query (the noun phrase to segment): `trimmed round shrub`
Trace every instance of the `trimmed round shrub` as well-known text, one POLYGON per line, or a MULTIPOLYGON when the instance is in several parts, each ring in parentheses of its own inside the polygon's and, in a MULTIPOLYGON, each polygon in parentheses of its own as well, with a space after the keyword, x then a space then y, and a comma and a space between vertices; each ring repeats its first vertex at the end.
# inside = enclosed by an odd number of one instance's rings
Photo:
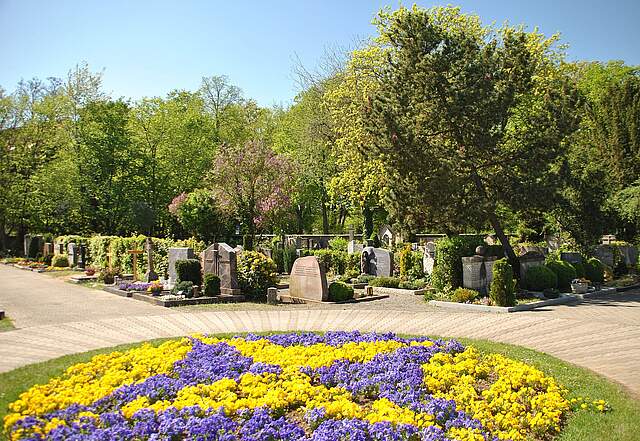
POLYGON ((61 268, 65 267, 69 267, 69 261, 67 256, 60 254, 56 255, 54 255, 51 261, 51 265, 54 267, 58 267, 61 268))
POLYGON ((217 296, 221 294, 220 285, 220 278, 213 274, 206 274, 204 277, 203 286, 204 296, 217 296))
POLYGON ((561 290, 569 290, 571 286, 571 281, 577 278, 576 270, 574 268, 570 263, 559 260, 547 262, 545 265, 555 273, 557 277, 557 288, 561 290))
POLYGON ((460 287, 455 290, 452 295, 452 300, 458 303, 463 303, 472 302, 479 296, 479 292, 472 289, 462 288, 460 287))
POLYGON ((554 271, 543 265, 542 265, 529 268, 526 273, 525 279, 526 289, 533 291, 543 291, 546 289, 557 287, 558 279, 554 271))
POLYGON ((175 268, 177 276, 177 281, 188 281, 192 282, 194 286, 200 286, 202 283, 201 265, 199 259, 182 259, 175 262, 175 268))
POLYGON ((180 281, 174 285, 174 287, 172 290, 172 294, 177 295, 181 292, 187 298, 193 297, 193 289, 194 285, 193 282, 185 280, 186 281, 180 281))
POLYGON ((605 268, 601 261, 596 258, 592 258, 588 259, 584 265, 585 277, 589 280, 594 283, 603 283, 605 278, 605 268))
POLYGON ((260 253, 255 251, 244 251, 239 255, 237 264, 238 274, 238 281, 244 294, 257 299, 266 299, 266 294, 267 288, 275 286, 278 282, 277 269, 275 262, 271 259, 260 253))
POLYGON ((354 295, 354 290, 351 286, 339 281, 335 281, 330 284, 328 288, 330 301, 338 302, 353 299, 354 295))
POLYGON ((495 306, 515 306, 516 301, 515 294, 515 288, 516 284, 513 278, 513 271, 511 266, 507 259, 503 258, 496 261, 493 266, 493 278, 491 282, 489 296, 495 306))
POLYGON ((399 279, 395 277, 377 277, 371 280, 367 283, 371 286, 377 287, 394 288, 398 288, 400 283, 399 279))

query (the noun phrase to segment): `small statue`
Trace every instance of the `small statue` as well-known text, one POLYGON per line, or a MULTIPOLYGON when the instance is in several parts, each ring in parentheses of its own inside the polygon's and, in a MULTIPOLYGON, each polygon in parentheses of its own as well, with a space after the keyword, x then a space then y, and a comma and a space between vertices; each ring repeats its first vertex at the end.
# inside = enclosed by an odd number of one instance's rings
POLYGON ((369 267, 370 269, 369 260, 369 254, 366 250, 362 252, 360 261, 361 271, 362 274, 369 274, 369 267))

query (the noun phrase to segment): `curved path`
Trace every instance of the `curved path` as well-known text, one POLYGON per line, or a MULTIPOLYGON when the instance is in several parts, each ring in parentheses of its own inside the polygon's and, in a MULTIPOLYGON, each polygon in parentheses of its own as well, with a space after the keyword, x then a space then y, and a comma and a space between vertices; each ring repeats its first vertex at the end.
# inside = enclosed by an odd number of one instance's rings
POLYGON ((10 317, 20 317, 20 307, 8 292, 17 288, 14 283, 27 283, 22 294, 31 296, 31 304, 38 301, 36 293, 43 292, 50 298, 69 297, 63 305, 46 305, 53 310, 49 317, 43 316, 43 324, 16 319, 19 329, 0 333, 0 373, 14 368, 68 354, 155 338, 180 336, 198 332, 213 333, 231 333, 248 331, 329 330, 393 331, 399 333, 487 339, 529 347, 590 369, 622 384, 635 394, 640 396, 640 377, 637 370, 640 365, 640 292, 607 295, 578 304, 552 307, 537 311, 506 314, 451 312, 429 307, 412 299, 408 308, 400 308, 401 301, 390 299, 387 304, 375 302, 358 304, 355 308, 345 305, 315 308, 281 306, 264 309, 231 309, 197 310, 191 309, 171 310, 85 288, 73 286, 47 276, 0 267, 0 309, 4 307, 10 317), (77 320, 78 311, 86 317, 77 320))

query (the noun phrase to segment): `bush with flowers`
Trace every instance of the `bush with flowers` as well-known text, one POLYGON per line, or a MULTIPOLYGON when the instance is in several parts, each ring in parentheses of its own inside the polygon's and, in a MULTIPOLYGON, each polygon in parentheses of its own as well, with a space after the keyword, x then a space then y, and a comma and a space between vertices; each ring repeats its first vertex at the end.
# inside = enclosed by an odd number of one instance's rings
POLYGON ((4 419, 4 431, 11 440, 70 439, 122 440, 132 439, 261 440, 431 440, 460 440, 465 441, 549 439, 560 432, 563 423, 572 409, 588 408, 603 412, 607 410, 606 402, 571 399, 566 389, 534 367, 496 354, 485 355, 456 341, 434 340, 427 338, 402 338, 392 334, 364 334, 357 332, 330 332, 323 335, 311 333, 294 333, 263 336, 252 335, 223 339, 199 335, 167 342, 155 347, 148 344, 126 351, 95 356, 90 362, 73 365, 61 376, 29 389, 10 405, 10 413, 4 419))

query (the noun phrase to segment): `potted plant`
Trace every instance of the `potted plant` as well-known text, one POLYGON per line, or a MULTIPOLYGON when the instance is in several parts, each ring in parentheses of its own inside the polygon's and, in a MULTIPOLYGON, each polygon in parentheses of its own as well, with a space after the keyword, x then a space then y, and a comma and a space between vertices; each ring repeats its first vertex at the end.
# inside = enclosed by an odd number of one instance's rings
POLYGON ((578 294, 583 294, 588 292, 590 281, 584 278, 579 278, 581 279, 573 279, 571 283, 571 289, 573 293, 578 294))
POLYGON ((90 276, 91 276, 95 275, 96 271, 97 270, 93 267, 87 267, 84 272, 85 272, 85 275, 90 276))
POLYGON ((159 296, 162 292, 164 288, 163 284, 158 281, 153 281, 147 289, 147 292, 151 294, 153 296, 159 296))

